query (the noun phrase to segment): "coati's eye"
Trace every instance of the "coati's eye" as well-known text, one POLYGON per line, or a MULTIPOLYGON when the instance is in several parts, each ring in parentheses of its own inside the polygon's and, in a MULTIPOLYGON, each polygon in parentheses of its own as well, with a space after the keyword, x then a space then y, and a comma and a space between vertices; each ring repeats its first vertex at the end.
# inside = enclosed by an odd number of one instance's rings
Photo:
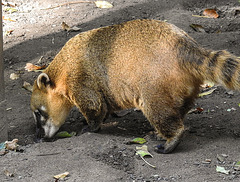
POLYGON ((37 123, 37 127, 40 128, 45 125, 46 122, 48 118, 48 114, 46 112, 39 109, 38 109, 34 111, 34 116, 37 123))
POLYGON ((37 110, 40 114, 40 115, 44 117, 46 121, 48 118, 48 114, 46 112, 39 109, 37 110))

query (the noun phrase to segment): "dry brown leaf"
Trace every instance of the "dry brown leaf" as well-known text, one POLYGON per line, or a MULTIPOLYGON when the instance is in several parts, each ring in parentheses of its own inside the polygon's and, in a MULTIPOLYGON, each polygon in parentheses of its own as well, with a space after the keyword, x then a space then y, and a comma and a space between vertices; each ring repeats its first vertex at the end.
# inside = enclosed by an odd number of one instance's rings
POLYGON ((11 141, 6 141, 5 143, 7 151, 8 150, 16 150, 18 147, 18 143, 17 145, 18 139, 14 139, 11 141))
POLYGON ((70 26, 65 23, 66 22, 61 22, 63 23, 60 25, 62 25, 62 29, 66 31, 68 31, 72 28, 68 27, 70 26))
POLYGON ((14 30, 9 30, 5 32, 5 36, 7 36, 11 35, 14 30))
POLYGON ((26 70, 29 72, 38 70, 42 70, 46 68, 47 66, 46 65, 38 66, 31 63, 27 63, 25 67, 25 71, 26 70))
POLYGON ((64 22, 62 22, 61 26, 62 24, 62 29, 69 32, 72 31, 77 31, 81 30, 81 28, 74 26, 75 27, 71 27, 64 22))
POLYGON ((4 173, 7 177, 14 177, 14 174, 10 172, 7 170, 5 170, 4 173))
POLYGON ((15 73, 11 73, 10 76, 11 81, 12 80, 16 80, 20 78, 20 75, 15 73))
POLYGON ((8 21, 16 22, 16 20, 12 20, 11 18, 5 18, 3 15, 2 19, 8 21))
POLYGON ((63 179, 70 174, 68 173, 70 172, 65 172, 54 176, 55 179, 63 179))
POLYGON ((69 31, 80 31, 82 29, 80 28, 75 26, 70 28, 72 29, 69 31))
POLYGON ((203 11, 203 15, 208 17, 211 18, 218 18, 219 16, 215 9, 206 9, 203 11))
POLYGON ((17 4, 10 2, 2 2, 3 7, 4 6, 15 7, 17 6, 17 4))
POLYGON ((100 8, 111 8, 114 6, 112 4, 106 1, 96 1, 94 2, 97 7, 100 8))
POLYGON ((31 92, 33 91, 33 86, 29 83, 25 81, 24 82, 22 87, 27 90, 31 92))

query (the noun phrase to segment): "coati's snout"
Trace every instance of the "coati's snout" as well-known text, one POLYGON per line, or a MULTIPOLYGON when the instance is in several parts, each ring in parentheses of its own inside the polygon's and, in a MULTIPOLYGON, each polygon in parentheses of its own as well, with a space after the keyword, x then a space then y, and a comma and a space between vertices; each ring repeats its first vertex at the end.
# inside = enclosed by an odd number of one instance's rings
POLYGON ((36 121, 36 131, 37 139, 43 138, 50 138, 54 136, 64 122, 72 106, 69 101, 60 94, 59 93, 57 89, 54 85, 55 85, 46 73, 41 73, 38 77, 33 86, 33 92, 31 98, 31 107, 35 121, 36 121))

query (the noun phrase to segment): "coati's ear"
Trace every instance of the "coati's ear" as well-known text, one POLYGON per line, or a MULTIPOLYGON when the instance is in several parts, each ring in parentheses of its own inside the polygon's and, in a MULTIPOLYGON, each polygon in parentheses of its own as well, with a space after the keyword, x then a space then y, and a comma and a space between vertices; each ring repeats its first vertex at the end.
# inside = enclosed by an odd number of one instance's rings
POLYGON ((39 88, 40 89, 44 89, 48 86, 50 86, 50 80, 49 76, 45 73, 42 73, 38 76, 37 81, 37 85, 39 88))

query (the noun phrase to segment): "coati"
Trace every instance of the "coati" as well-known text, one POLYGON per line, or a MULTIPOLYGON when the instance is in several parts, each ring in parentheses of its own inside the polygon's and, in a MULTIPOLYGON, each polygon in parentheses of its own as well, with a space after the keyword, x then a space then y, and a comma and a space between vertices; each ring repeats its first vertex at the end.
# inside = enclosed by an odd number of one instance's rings
POLYGON ((206 80, 222 84, 224 86, 231 89, 240 89, 240 72, 238 71, 240 66, 240 59, 224 50, 214 51, 205 49, 200 46, 188 35, 184 31, 169 23, 156 20, 139 19, 116 25, 95 29, 81 33, 70 39, 56 56, 44 72, 40 74, 34 83, 31 99, 31 108, 37 121, 37 126, 44 129, 45 133, 45 137, 52 137, 63 123, 68 115, 70 110, 73 106, 77 106, 87 121, 91 131, 95 131, 99 129, 102 122, 114 111, 130 108, 137 108, 141 110, 160 136, 166 140, 166 144, 157 146, 156 151, 160 153, 169 153, 178 145, 184 132, 184 125, 183 121, 184 117, 191 107, 198 95, 200 85, 206 80))

